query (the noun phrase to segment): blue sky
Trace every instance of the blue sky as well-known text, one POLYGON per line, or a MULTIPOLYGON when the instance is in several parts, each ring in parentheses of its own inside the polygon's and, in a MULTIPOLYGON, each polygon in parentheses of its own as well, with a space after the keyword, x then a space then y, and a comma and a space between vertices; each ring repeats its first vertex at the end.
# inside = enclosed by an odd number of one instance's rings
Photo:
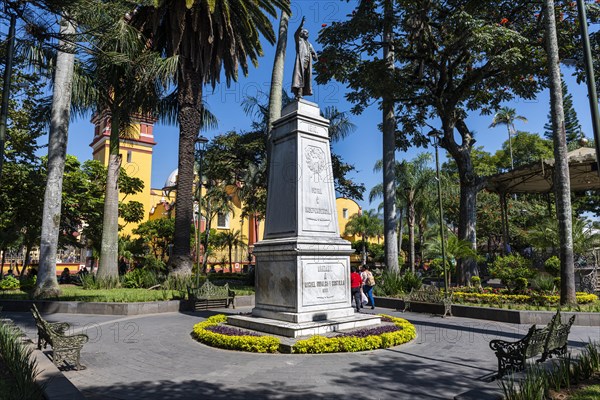
MULTIPOLYGON (((260 90, 268 94, 274 48, 265 42, 263 46, 265 55, 259 61, 259 67, 250 69, 248 78, 242 76, 228 88, 223 82, 213 91, 209 88, 205 89, 206 100, 219 121, 219 128, 202 133, 210 139, 219 134, 232 130, 250 130, 251 117, 244 115, 241 103, 246 95, 256 95, 260 90)), ((368 191, 382 180, 381 173, 373 174, 373 165, 382 155, 382 139, 377 127, 381 120, 381 113, 375 105, 360 115, 351 117, 358 130, 342 141, 334 144, 333 148, 347 162, 355 165, 357 171, 351 178, 366 185, 365 200, 358 203, 365 209, 377 208, 378 202, 368 204, 368 191)), ((294 0, 292 7, 293 14, 290 23, 284 82, 284 87, 289 91, 293 66, 294 49, 293 34, 300 22, 302 15, 306 16, 305 26, 310 32, 310 40, 316 50, 321 50, 316 38, 322 25, 344 20, 355 6, 356 1, 326 0, 294 0)), ((154 148, 152 179, 152 188, 161 188, 172 170, 177 168, 178 127, 157 124, 154 131, 157 144, 154 148)), ((506 104, 528 119, 527 123, 516 121, 516 129, 543 134, 549 108, 548 91, 539 94, 536 100, 517 100, 506 104)), ((492 153, 499 149, 507 138, 506 127, 488 128, 493 116, 480 116, 473 112, 467 120, 468 126, 476 132, 477 145, 492 153)), ((588 138, 593 137, 586 86, 577 84, 571 75, 573 70, 562 65, 563 73, 583 130, 588 138)), ((93 137, 93 127, 88 118, 71 123, 69 136, 68 153, 76 156, 82 161, 92 158, 89 145, 93 137)), ((321 109, 333 105, 342 111, 348 111, 352 106, 344 100, 345 87, 335 81, 323 86, 314 85, 315 95, 306 99, 320 104, 321 109)), ((418 153, 434 149, 414 148, 406 152, 397 152, 397 159, 413 159, 418 153)), ((274 27, 278 27, 278 21, 273 20, 274 27)), ((446 157, 442 149, 441 158, 446 157)))

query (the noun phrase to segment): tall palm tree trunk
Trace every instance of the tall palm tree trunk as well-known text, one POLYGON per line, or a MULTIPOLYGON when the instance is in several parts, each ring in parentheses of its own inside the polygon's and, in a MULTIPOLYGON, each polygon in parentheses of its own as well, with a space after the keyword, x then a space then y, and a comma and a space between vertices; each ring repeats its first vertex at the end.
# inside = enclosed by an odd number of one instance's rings
MULTIPOLYGON (((56 276, 56 258, 61 215, 63 176, 65 166, 71 103, 74 63, 75 56, 71 48, 66 47, 66 42, 61 39, 56 60, 50 130, 48 146, 48 171, 43 210, 40 252, 39 268, 34 297, 38 298, 55 296, 60 293, 56 276)), ((61 37, 71 36, 75 34, 75 28, 68 18, 62 18, 60 25, 60 33, 61 37)))
POLYGON ((570 194, 570 181, 563 104, 556 26, 553 0, 545 0, 546 40, 550 77, 550 89, 555 165, 554 180, 557 214, 559 225, 559 238, 560 246, 559 253, 561 264, 561 304, 572 304, 576 303, 574 272, 574 264, 572 226, 572 214, 570 194))
MULTIPOLYGON (((396 231, 396 212, 395 157, 395 139, 396 123, 394 111, 394 101, 390 98, 384 95, 382 99, 383 125, 383 170, 384 224, 385 256, 387 267, 392 271, 399 271, 398 260, 398 253, 396 231)), ((392 79, 394 68, 394 56, 393 42, 394 38, 393 29, 393 0, 386 0, 384 4, 384 55, 389 73, 388 79, 392 79)))
MULTIPOLYGON (((100 259, 97 275, 98 279, 113 279, 118 278, 118 214, 119 192, 118 181, 121 164, 121 158, 119 154, 120 143, 120 138, 119 131, 121 123, 119 110, 112 109, 111 112, 111 128, 109 154, 107 169, 107 180, 106 182, 101 246, 100 259)), ((116 99, 117 93, 114 94, 116 99)))
POLYGON ((195 140, 201 127, 202 115, 202 86, 203 82, 200 73, 194 70, 192 66, 187 64, 185 59, 182 59, 178 79, 178 100, 179 110, 178 119, 180 127, 179 139, 178 162, 177 194, 175 208, 175 227, 173 251, 169 261, 169 270, 175 274, 191 274, 193 262, 190 253, 191 226, 193 217, 193 190, 194 168, 194 148, 195 140))
POLYGON ((271 132, 273 123, 281 117, 282 97, 284 70, 284 66, 287 44, 287 37, 289 16, 284 10, 281 13, 278 38, 273 66, 270 89, 269 102, 269 114, 267 128, 267 174, 269 170, 269 164, 271 157, 271 132))

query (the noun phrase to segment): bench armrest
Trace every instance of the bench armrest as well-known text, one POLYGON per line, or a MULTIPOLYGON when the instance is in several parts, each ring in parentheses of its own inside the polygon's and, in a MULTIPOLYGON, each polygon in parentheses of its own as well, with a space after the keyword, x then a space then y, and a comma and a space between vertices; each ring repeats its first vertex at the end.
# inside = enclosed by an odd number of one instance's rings
POLYGON ((522 353, 527 343, 526 341, 522 339, 516 342, 509 342, 502 340, 497 339, 490 341, 489 346, 491 349, 497 353, 504 354, 522 353))
POLYGON ((81 348, 84 344, 88 342, 89 338, 86 334, 78 334, 76 335, 72 335, 68 336, 62 335, 53 335, 52 339, 53 343, 52 342, 53 347, 64 348, 69 348, 67 347, 76 348, 81 348))
POLYGON ((64 334, 70 327, 70 323, 58 322, 47 322, 51 329, 60 334, 64 334))

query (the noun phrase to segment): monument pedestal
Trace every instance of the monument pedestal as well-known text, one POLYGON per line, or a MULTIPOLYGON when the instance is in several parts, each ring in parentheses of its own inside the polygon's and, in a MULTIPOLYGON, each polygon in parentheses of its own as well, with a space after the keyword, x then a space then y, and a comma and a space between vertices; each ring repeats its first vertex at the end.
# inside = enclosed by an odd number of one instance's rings
POLYGON ((256 257, 256 304, 251 317, 233 316, 227 320, 233 325, 293 337, 378 324, 381 318, 372 315, 356 314, 351 304, 350 291, 350 266, 349 255, 353 252, 349 242, 340 238, 336 208, 328 130, 329 121, 322 117, 316 104, 301 99, 285 107, 281 118, 274 123, 272 138, 273 144, 270 168, 264 241, 256 242, 253 253, 256 257))

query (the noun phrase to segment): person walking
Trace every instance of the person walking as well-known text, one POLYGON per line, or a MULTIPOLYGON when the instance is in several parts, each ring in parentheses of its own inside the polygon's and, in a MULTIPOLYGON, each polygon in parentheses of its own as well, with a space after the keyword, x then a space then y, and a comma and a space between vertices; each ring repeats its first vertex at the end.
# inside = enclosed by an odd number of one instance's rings
POLYGON ((357 312, 360 312, 361 302, 361 287, 362 283, 361 278, 356 267, 351 267, 350 282, 351 280, 351 295, 355 302, 357 312))
POLYGON ((371 309, 375 309, 373 293, 373 289, 375 285, 375 280, 373 275, 368 266, 362 264, 361 269, 361 280, 363 291, 368 298, 371 306, 371 309))

